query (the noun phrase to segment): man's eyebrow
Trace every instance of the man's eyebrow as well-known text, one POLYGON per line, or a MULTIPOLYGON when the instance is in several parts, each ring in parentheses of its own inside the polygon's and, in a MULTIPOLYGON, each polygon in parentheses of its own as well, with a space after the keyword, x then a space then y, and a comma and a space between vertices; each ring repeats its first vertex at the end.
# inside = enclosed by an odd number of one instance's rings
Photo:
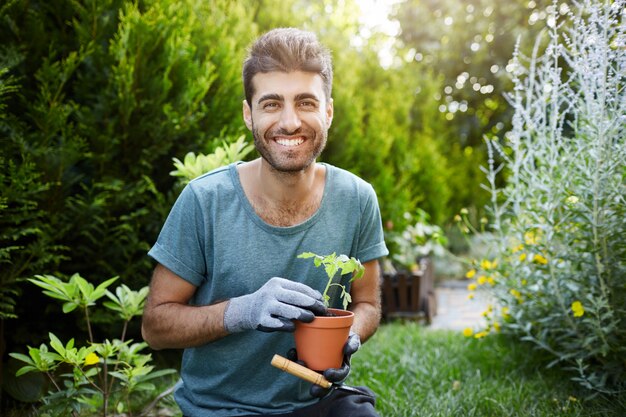
POLYGON ((266 94, 262 96, 258 99, 257 104, 259 104, 264 101, 267 100, 272 100, 283 101, 283 97, 277 94, 273 93, 269 94, 266 94))
POLYGON ((311 99, 317 102, 321 101, 320 100, 315 94, 309 93, 303 93, 296 95, 295 100, 298 101, 304 100, 307 99, 311 99))

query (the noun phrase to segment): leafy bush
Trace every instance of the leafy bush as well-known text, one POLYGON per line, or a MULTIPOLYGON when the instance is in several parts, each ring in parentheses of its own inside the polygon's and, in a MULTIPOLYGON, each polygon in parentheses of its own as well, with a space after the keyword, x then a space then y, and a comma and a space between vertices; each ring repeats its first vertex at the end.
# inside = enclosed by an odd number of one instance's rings
POLYGON ((37 309, 36 318, 42 315, 47 304, 25 301, 40 296, 18 280, 46 271, 62 274, 80 273, 97 282, 122 271, 127 285, 132 287, 146 284, 153 265, 147 254, 176 196, 175 180, 166 168, 173 157, 189 151, 210 152, 221 143, 214 138, 237 137, 240 130, 241 95, 240 78, 241 58, 251 35, 249 14, 243 5, 227 1, 168 0, 127 2, 118 0, 92 2, 61 0, 14 0, 0 6, 0 39, 0 193, 0 292, 3 296, 0 317, 21 317, 6 323, 9 346, 46 335, 43 322, 27 316, 37 309))
POLYGON ((122 284, 113 293, 107 289, 118 277, 110 278, 96 287, 75 273, 67 282, 54 276, 41 275, 29 281, 42 288, 45 295, 63 302, 63 313, 69 313, 77 309, 83 313, 89 334, 88 345, 78 348, 73 338, 64 344, 53 332, 49 333, 50 345, 42 344, 38 348, 28 347, 28 355, 20 353, 10 353, 12 357, 27 364, 16 372, 18 377, 30 372, 42 372, 49 378, 54 388, 41 399, 42 405, 40 410, 50 416, 84 416, 97 414, 107 416, 111 410, 131 416, 139 406, 132 401, 136 392, 149 392, 154 396, 155 386, 152 380, 177 372, 172 369, 154 370, 154 366, 149 364, 152 355, 140 352, 148 346, 145 342, 137 343, 125 339, 128 323, 135 317, 141 315, 148 292, 148 286, 136 292, 122 284), (110 300, 103 303, 106 308, 117 313, 117 317, 124 322, 121 338, 96 342, 91 328, 90 309, 105 295, 110 300))
POLYGON ((587 0, 576 4, 573 10, 548 8, 547 44, 543 53, 539 52, 546 36, 537 38, 533 55, 528 59, 517 51, 514 57, 514 91, 509 98, 515 113, 507 144, 489 141, 489 168, 485 169, 492 197, 492 233, 489 239, 492 256, 476 263, 469 275, 493 293, 501 307, 492 314, 493 325, 530 342, 553 359, 550 363, 576 372, 574 379, 590 389, 609 392, 619 389, 626 379, 626 326, 626 175, 626 49, 625 1, 594 2, 587 0), (496 175, 506 173, 509 184, 503 188, 496 187, 496 175), (501 166, 494 162, 496 155, 505 159, 501 166))

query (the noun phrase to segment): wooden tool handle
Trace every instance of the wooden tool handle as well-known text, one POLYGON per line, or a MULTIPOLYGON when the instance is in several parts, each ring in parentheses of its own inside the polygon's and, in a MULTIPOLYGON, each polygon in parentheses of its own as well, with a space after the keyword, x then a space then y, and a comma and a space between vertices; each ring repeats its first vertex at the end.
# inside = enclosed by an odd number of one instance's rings
POLYGON ((329 388, 333 385, 320 374, 299 364, 277 354, 275 354, 271 362, 272 365, 288 373, 324 388, 329 388))

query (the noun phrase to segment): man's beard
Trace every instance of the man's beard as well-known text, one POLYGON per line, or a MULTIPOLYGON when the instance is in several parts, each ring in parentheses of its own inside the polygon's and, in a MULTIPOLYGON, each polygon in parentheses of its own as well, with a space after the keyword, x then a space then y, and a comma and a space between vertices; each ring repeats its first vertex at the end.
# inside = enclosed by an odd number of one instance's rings
POLYGON ((319 137, 314 130, 301 128, 293 132, 286 132, 283 130, 266 131, 266 138, 261 138, 259 132, 252 123, 252 130, 255 146, 262 158, 267 161, 272 168, 276 171, 284 173, 293 173, 302 171, 311 166, 321 154, 325 147, 327 142, 327 130, 320 130, 319 137), (267 145, 268 142, 272 141, 272 137, 279 135, 283 135, 288 136, 293 135, 304 134, 307 138, 305 143, 309 141, 314 141, 314 147, 310 155, 303 161, 299 162, 295 153, 288 150, 280 155, 273 154, 267 145))

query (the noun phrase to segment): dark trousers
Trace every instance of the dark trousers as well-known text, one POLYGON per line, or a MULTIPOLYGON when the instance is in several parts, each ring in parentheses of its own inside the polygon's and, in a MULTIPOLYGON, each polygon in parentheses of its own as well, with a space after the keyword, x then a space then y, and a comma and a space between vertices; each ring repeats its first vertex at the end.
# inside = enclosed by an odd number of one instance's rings
POLYGON ((242 416, 245 417, 381 417, 375 410, 375 397, 373 392, 367 387, 358 387, 358 389, 367 393, 362 394, 336 389, 317 403, 289 413, 281 414, 242 416))

